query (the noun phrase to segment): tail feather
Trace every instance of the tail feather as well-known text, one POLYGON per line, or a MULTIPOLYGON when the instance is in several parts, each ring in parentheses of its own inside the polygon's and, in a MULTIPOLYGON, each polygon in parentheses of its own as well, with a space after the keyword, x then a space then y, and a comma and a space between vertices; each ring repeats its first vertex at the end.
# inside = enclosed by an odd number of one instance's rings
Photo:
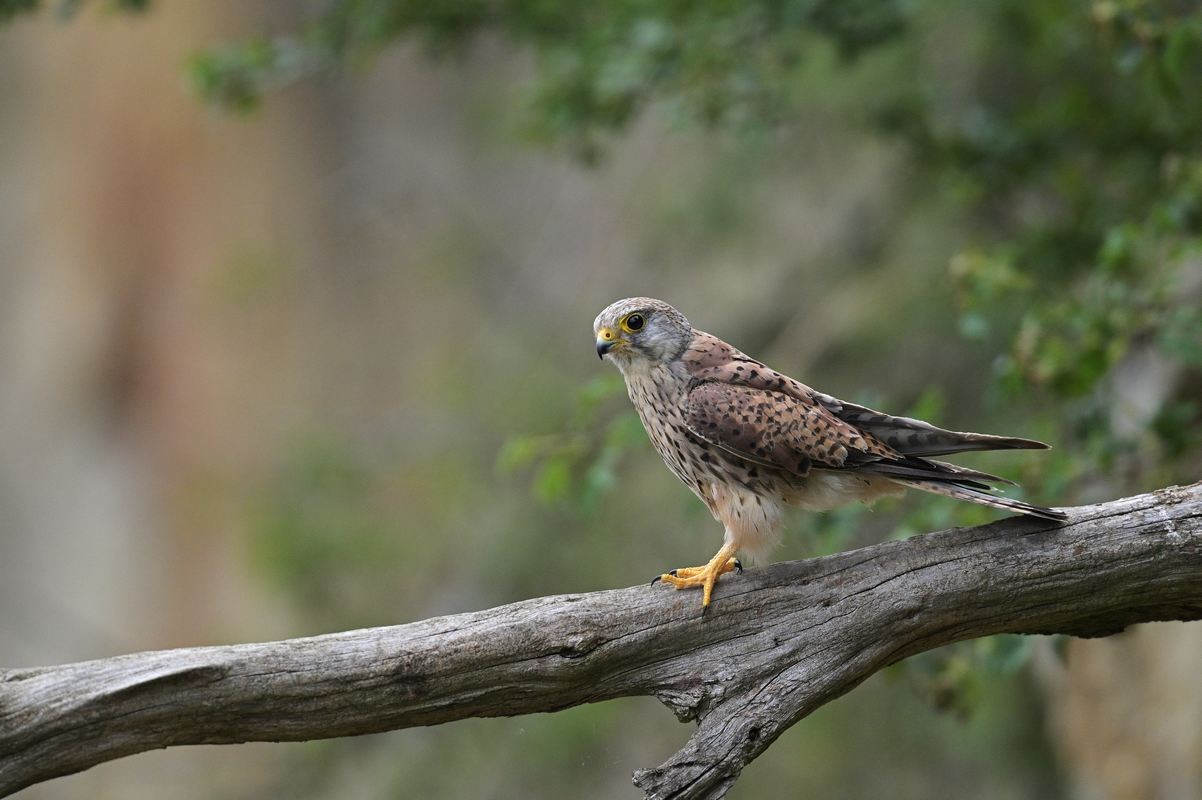
POLYGON ((1015 481, 988 473, 938 461, 916 458, 907 458, 901 461, 881 461, 871 462, 857 467, 863 472, 873 472, 890 477, 912 480, 930 479, 937 481, 949 481, 983 491, 993 491, 992 483, 1016 485, 1015 481))
POLYGON ((1047 444, 1030 439, 946 430, 917 419, 885 414, 866 407, 846 402, 832 396, 815 392, 814 399, 842 420, 869 434, 904 455, 922 457, 952 454, 961 452, 1015 449, 1049 449, 1047 444))
POLYGON ((897 479, 897 482, 907 486, 953 498, 990 506, 999 509, 1056 521, 1066 520, 1068 515, 1062 511, 984 492, 970 486, 949 482, 930 480, 915 480, 897 479))

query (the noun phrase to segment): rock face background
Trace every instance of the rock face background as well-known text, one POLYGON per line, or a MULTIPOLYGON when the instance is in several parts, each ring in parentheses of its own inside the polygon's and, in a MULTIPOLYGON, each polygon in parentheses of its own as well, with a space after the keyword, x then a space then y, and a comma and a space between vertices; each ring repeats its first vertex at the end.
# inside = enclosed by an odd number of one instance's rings
MULTIPOLYGON (((33 666, 167 647, 269 639, 400 622, 543 594, 634 584, 665 567, 701 561, 721 533, 628 425, 625 402, 592 352, 590 320, 610 300, 639 293, 666 298, 704 327, 826 391, 900 411, 923 409, 947 426, 1034 435, 1025 410, 988 401, 992 362, 1005 342, 960 338, 947 259, 962 243, 961 219, 951 206, 914 201, 912 153, 859 127, 827 93, 789 134, 748 142, 674 127, 651 114, 618 140, 596 169, 519 140, 508 123, 518 90, 534 69, 525 53, 486 37, 458 61, 431 63, 416 46, 397 46, 364 70, 283 90, 246 120, 207 110, 185 87, 183 61, 197 48, 293 22, 289 5, 225 2, 160 5, 136 18, 87 13, 64 25, 43 14, 0 29, 0 566, 0 665, 33 666)), ((1198 625, 1162 625, 1099 641, 1037 645, 1032 669, 990 674, 974 683, 968 716, 936 712, 904 668, 879 677, 797 727, 749 769, 731 797, 762 797, 780 784, 825 797, 1194 798, 1202 795, 1202 647, 1198 625)), ((649 699, 324 743, 179 749, 137 756, 26 791, 24 798, 632 796, 630 770, 668 755, 687 731, 649 699)), ((841 518, 843 547, 893 534, 903 518, 934 526, 969 519, 921 500, 841 518)), ((972 463, 1036 482, 1031 496, 1047 503, 1099 500, 1128 486, 1106 480, 1041 492, 1035 455, 1000 455, 972 463)), ((1132 404, 1136 417, 1196 388, 1197 376, 1132 354, 1124 363, 1155 396, 1132 404)), ((836 546, 830 523, 797 514, 782 559, 836 546)), ((932 59, 967 59, 928 41, 932 59)))

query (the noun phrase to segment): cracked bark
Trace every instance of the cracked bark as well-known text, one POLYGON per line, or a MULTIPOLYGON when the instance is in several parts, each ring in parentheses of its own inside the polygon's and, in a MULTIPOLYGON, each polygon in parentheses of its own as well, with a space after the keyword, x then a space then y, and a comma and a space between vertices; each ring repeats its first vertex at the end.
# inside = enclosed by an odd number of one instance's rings
POLYGON ((0 671, 0 795, 132 753, 175 745, 304 740, 361 734, 480 717, 544 712, 623 696, 654 695, 696 729, 680 751, 659 767, 636 771, 633 781, 651 798, 720 798, 744 768, 791 725, 893 662, 943 644, 1002 632, 1104 636, 1141 621, 1202 619, 1202 483, 1075 509, 1065 525, 1024 517, 889 542, 820 559, 785 563, 722 578, 710 613, 701 616, 697 593, 645 587, 534 599, 497 608, 401 625, 276 642, 149 652, 61 666, 0 671))

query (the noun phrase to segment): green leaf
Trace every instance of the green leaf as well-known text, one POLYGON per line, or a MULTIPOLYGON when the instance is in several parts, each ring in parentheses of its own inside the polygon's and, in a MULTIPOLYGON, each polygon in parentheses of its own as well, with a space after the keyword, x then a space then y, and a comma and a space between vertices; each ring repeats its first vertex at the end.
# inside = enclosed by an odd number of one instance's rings
POLYGON ((1162 57, 1162 63, 1166 74, 1179 86, 1184 87, 1187 81, 1198 81, 1199 75, 1189 67, 1196 66, 1197 57, 1202 50, 1202 29, 1196 24, 1183 23, 1172 27, 1168 34, 1162 57))
POLYGON ((21 14, 33 12, 37 10, 40 4, 39 0, 0 0, 0 24, 8 23, 21 14))
POLYGON ((1160 330, 1159 341, 1161 348, 1167 353, 1176 357, 1185 363, 1202 369, 1202 310, 1195 306, 1177 308, 1166 314, 1160 330))
POLYGON ((530 466, 545 450, 546 437, 524 436, 513 436, 503 443, 496 459, 497 469, 501 474, 505 475, 530 466))
POLYGON ((565 498, 570 490, 572 481, 570 464, 567 458, 561 454, 547 459, 538 471, 534 480, 533 489, 536 498, 541 502, 548 505, 561 500, 565 498))

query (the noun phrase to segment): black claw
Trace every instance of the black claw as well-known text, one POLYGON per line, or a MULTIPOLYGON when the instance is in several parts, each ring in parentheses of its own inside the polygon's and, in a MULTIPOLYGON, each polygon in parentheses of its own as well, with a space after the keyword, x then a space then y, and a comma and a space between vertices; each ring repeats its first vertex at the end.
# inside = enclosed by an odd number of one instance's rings
POLYGON ((667 574, 672 575, 670 576, 676 577, 677 575, 677 571, 676 569, 672 569, 667 574))
POLYGON ((737 574, 743 574, 743 566, 739 560, 735 558, 735 569, 737 574))
POLYGON ((654 577, 650 583, 650 586, 653 586, 662 579, 662 575, 656 575, 658 576, 654 577))

